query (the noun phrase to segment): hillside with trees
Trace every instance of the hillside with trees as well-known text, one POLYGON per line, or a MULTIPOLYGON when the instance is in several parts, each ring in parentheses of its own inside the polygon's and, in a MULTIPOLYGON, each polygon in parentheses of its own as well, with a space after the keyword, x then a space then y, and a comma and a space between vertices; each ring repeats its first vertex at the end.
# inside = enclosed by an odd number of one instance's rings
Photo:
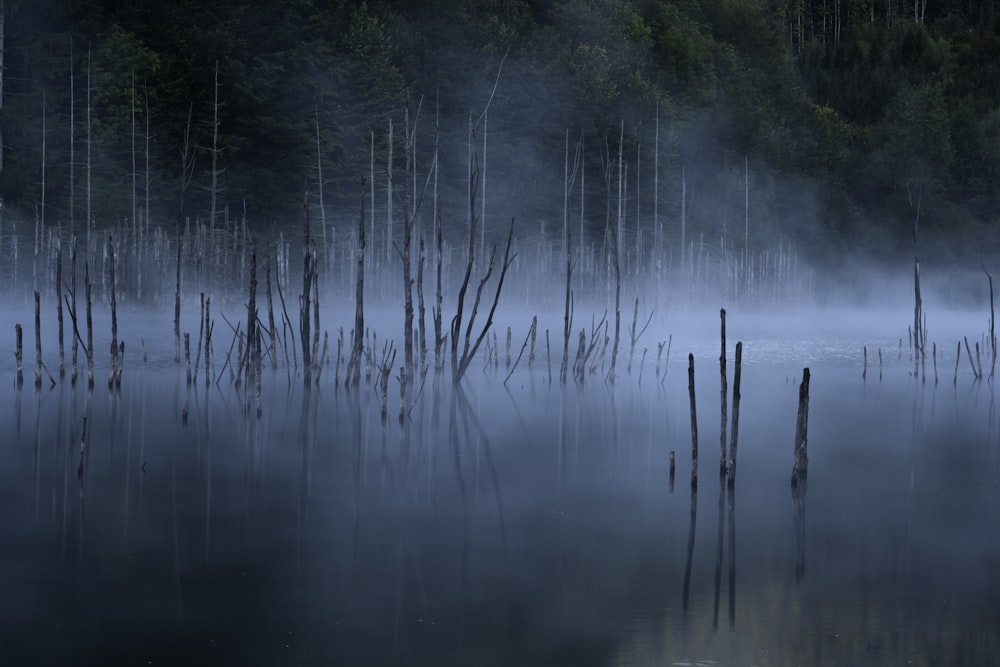
POLYGON ((582 195, 573 210, 588 237, 604 234, 622 174, 628 235, 637 246, 644 236, 678 242, 682 206, 688 238, 736 247, 793 243, 814 261, 835 263, 846 253, 887 257, 909 251, 916 219, 927 254, 974 258, 999 248, 1000 187, 1000 3, 962 0, 608 0, 322 1, 253 2, 249 0, 1 1, 3 22, 0 182, 4 218, 79 228, 88 220, 127 224, 137 219, 170 229, 185 219, 211 225, 242 219, 260 231, 293 224, 300 218, 303 192, 337 225, 354 219, 362 178, 369 178, 375 217, 386 219, 388 189, 400 187, 408 134, 412 132, 415 182, 424 183, 437 143, 441 215, 447 235, 460 236, 467 216, 470 123, 480 122, 474 135, 488 235, 501 237, 511 216, 534 229, 562 226, 566 162, 579 153, 582 195))

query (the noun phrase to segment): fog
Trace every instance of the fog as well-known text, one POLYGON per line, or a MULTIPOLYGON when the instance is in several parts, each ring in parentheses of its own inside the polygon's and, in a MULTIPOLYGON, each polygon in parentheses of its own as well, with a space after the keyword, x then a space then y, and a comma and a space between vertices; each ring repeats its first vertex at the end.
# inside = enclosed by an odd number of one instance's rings
MULTIPOLYGON (((504 286, 489 338, 459 386, 433 368, 433 346, 417 369, 401 421, 399 382, 393 369, 383 418, 377 368, 355 388, 342 386, 354 311, 351 283, 323 282, 319 325, 332 346, 318 379, 303 387, 302 369, 277 349, 278 368, 262 367, 260 414, 252 386, 235 386, 230 372, 240 339, 226 323, 246 322, 246 292, 215 279, 204 288, 215 324, 210 379, 202 371, 189 385, 173 356, 172 284, 146 281, 142 303, 126 282, 118 299, 118 336, 127 345, 121 388, 107 388, 110 311, 106 294, 94 306, 96 387, 59 377, 54 295, 42 298, 43 382, 35 389, 33 306, 23 286, 8 293, 0 320, 2 331, 24 326, 24 386, 4 383, 5 506, 4 650, 20 662, 96 664, 113 660, 318 663, 333 660, 371 664, 616 664, 665 663, 879 665, 903 655, 921 665, 932 655, 990 660, 999 591, 990 583, 1000 544, 983 526, 996 522, 1000 451, 993 385, 961 358, 955 375, 955 343, 967 337, 989 373, 989 307, 984 276, 922 272, 928 344, 937 343, 938 379, 930 356, 918 371, 907 330, 913 324, 912 276, 870 272, 863 299, 854 285, 777 304, 766 298, 727 301, 634 277, 622 286, 619 366, 612 382, 609 348, 583 377, 559 382, 563 318, 558 270, 543 273, 523 264, 504 286), (718 481, 720 307, 726 307, 728 382, 732 392, 736 341, 743 343, 738 469, 734 492, 718 481), (800 381, 803 367, 811 368, 808 491, 788 495, 800 381), (687 354, 695 358, 700 461, 698 489, 693 493, 687 354), (539 318, 535 357, 516 359, 534 318, 539 318), (634 299, 640 330, 629 369, 634 299), (510 372, 506 359, 507 328, 512 332, 510 372), (969 300, 952 298, 960 284, 969 300)), ((393 274, 370 281, 365 328, 376 334, 368 369, 388 338, 401 348, 403 316, 393 274)), ((574 289, 573 362, 579 333, 608 312, 613 337, 613 291, 574 289)), ((182 277, 181 331, 198 337, 200 292, 192 269, 182 277)), ((487 284, 474 330, 480 330, 497 276, 487 284)), ((296 278, 285 283, 288 310, 297 306, 296 278)), ((2 356, 0 374, 14 378, 13 354, 2 356)), ((456 298, 450 288, 444 301, 446 329, 456 298)))

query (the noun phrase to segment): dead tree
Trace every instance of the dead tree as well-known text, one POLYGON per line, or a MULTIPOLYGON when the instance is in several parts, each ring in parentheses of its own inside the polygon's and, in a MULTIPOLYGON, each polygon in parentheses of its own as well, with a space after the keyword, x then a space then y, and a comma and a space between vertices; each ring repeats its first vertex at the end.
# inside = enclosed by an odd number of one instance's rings
POLYGON ((303 233, 303 288, 300 297, 300 338, 303 357, 304 380, 306 384, 310 383, 312 370, 310 336, 310 292, 312 288, 314 267, 312 261, 313 257, 312 244, 310 236, 310 225, 308 191, 307 186, 303 203, 304 214, 303 233))
POLYGON ((354 330, 352 340, 352 349, 345 376, 345 383, 349 386, 358 384, 360 380, 361 361, 363 350, 364 314, 365 250, 366 246, 365 225, 365 180, 362 176, 361 184, 360 207, 358 230, 356 293, 356 302, 354 330))
POLYGON ((474 343, 470 346, 472 333, 483 290, 493 271, 496 253, 496 246, 492 250, 488 267, 478 286, 467 326, 466 325, 463 351, 460 359, 457 354, 457 343, 461 330, 461 301, 464 297, 471 269, 471 253, 465 280, 460 291, 459 310, 452 322, 452 346, 453 380, 456 384, 460 381, 492 326, 493 318, 502 290, 506 274, 514 258, 510 253, 513 234, 514 219, 510 225, 502 263, 494 297, 486 321, 474 343))

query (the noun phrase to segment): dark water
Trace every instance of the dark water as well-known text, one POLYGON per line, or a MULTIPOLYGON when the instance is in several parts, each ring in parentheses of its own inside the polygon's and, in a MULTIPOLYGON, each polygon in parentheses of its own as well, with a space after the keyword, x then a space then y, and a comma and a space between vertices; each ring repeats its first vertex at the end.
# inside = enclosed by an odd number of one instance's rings
POLYGON ((544 354, 503 384, 504 371, 474 367, 460 394, 430 375, 409 418, 398 423, 398 383, 391 381, 388 420, 381 422, 376 392, 334 390, 331 367, 311 392, 283 372, 266 372, 260 419, 224 376, 219 385, 186 387, 183 375, 160 357, 127 360, 122 393, 110 395, 101 372, 93 392, 67 386, 14 389, 10 368, 0 393, 3 463, 0 467, 0 653, 3 664, 522 665, 993 665, 1000 659, 1000 467, 997 399, 989 382, 974 383, 967 367, 952 385, 954 355, 940 367, 941 382, 913 380, 909 363, 887 353, 882 381, 872 354, 867 381, 861 379, 860 342, 787 342, 747 338, 743 374, 738 481, 731 495, 717 480, 720 429, 718 347, 707 337, 700 343, 675 342, 670 370, 661 384, 649 359, 638 384, 638 364, 612 388, 593 375, 583 386, 549 384, 544 354), (808 489, 796 497, 789 486, 801 360, 812 366, 808 489), (685 356, 693 348, 698 358, 700 484, 692 494, 685 356), (668 481, 668 452, 677 454, 676 482, 668 481), (89 432, 81 470, 80 440, 85 416, 89 432))

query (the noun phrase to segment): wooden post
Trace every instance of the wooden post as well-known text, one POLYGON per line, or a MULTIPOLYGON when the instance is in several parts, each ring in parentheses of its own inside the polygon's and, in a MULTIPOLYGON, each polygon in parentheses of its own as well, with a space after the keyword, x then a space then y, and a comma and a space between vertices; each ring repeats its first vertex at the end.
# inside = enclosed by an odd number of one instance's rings
POLYGON ((186 365, 186 383, 189 387, 192 382, 192 370, 190 354, 190 333, 186 332, 184 334, 184 350, 186 365))
POLYGON ((23 354, 22 350, 23 346, 23 334, 22 327, 19 323, 15 324, 16 344, 15 354, 16 360, 16 381, 18 386, 23 385, 23 354))
POLYGON ((59 373, 61 379, 65 374, 65 357, 64 334, 64 320, 62 296, 62 257, 61 234, 60 236, 57 248, 56 285, 57 309, 58 335, 59 361, 59 373))
POLYGON ((180 364, 180 297, 181 275, 181 259, 182 243, 178 234, 177 244, 176 261, 175 297, 174 308, 174 344, 175 349, 174 360, 176 364, 180 364))
POLYGON ((204 348, 205 370, 205 381, 207 387, 210 384, 211 378, 211 361, 210 359, 212 324, 210 320, 210 297, 205 300, 204 316, 205 315, 204 329, 205 327, 204 348))
POLYGON ((71 345, 71 385, 75 385, 77 379, 78 367, 77 369, 78 356, 79 336, 77 324, 76 275, 76 237, 74 233, 71 239, 70 264, 70 296, 72 300, 72 305, 68 307, 73 325, 74 330, 74 334, 71 345))
POLYGON ((94 358, 93 335, 92 304, 92 283, 89 268, 90 263, 89 260, 85 263, 85 288, 86 310, 87 338, 87 345, 86 350, 88 366, 88 387, 93 387, 94 383, 94 358))
POLYGON ((867 352, 867 346, 864 346, 863 351, 863 375, 862 373, 863 380, 866 380, 867 372, 868 357, 867 352))
POLYGON ((42 365, 41 346, 40 321, 40 293, 35 289, 34 296, 35 337, 36 345, 36 363, 35 384, 36 388, 41 386, 42 365))
POLYGON ((794 488, 801 481, 805 481, 807 477, 808 462, 807 447, 808 412, 810 372, 808 368, 804 368, 799 391, 799 401, 796 425, 794 453, 794 461, 791 479, 791 484, 794 488))
POLYGON ((108 258, 110 277, 111 301, 111 327, 112 339, 110 349, 111 358, 109 378, 109 387, 115 385, 118 374, 118 354, 117 317, 115 256, 113 238, 109 235, 108 244, 108 258))
POLYGON ((736 346, 736 360, 735 364, 733 392, 733 415, 730 448, 728 475, 728 483, 730 487, 734 486, 735 482, 739 416, 741 376, 742 352, 742 341, 739 341, 736 346))
POLYGON ((691 421, 692 449, 692 463, 691 484, 692 488, 697 488, 698 450, 695 387, 695 377, 694 358, 693 354, 689 353, 688 381, 691 421))

